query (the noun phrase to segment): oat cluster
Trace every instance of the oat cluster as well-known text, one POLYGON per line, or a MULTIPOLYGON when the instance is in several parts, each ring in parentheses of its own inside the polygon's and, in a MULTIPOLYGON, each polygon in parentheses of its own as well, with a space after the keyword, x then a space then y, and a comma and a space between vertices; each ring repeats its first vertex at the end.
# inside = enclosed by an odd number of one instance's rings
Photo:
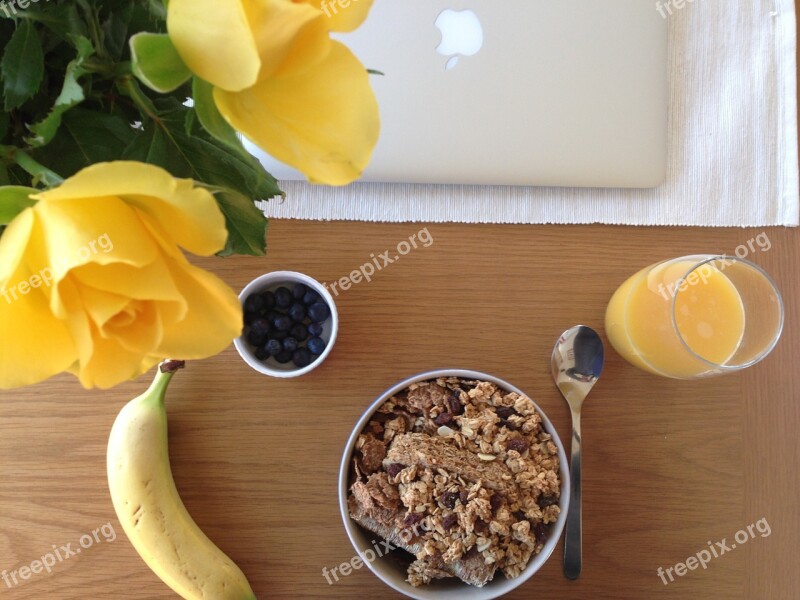
POLYGON ((355 480, 351 488, 350 515, 363 526, 402 546, 417 557, 408 570, 408 582, 417 587, 438 578, 457 577, 473 585, 483 586, 500 570, 510 579, 519 575, 533 556, 541 551, 549 531, 548 525, 556 521, 559 514, 560 482, 557 450, 530 398, 503 390, 491 382, 442 378, 412 385, 385 402, 358 438, 353 469, 355 480))

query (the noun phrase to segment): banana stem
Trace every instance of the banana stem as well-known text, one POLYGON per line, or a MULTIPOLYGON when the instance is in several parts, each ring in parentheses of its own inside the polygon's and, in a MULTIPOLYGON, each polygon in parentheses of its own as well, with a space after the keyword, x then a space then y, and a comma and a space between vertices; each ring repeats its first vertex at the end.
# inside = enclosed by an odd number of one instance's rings
POLYGON ((163 404, 165 397, 168 385, 173 376, 177 371, 185 366, 185 361, 177 360, 167 360, 162 362, 159 366, 154 379, 145 395, 148 399, 158 404, 163 404))
POLYGON ((174 373, 181 369, 185 367, 185 361, 181 360, 169 359, 162 362, 159 366, 159 370, 163 373, 174 373))

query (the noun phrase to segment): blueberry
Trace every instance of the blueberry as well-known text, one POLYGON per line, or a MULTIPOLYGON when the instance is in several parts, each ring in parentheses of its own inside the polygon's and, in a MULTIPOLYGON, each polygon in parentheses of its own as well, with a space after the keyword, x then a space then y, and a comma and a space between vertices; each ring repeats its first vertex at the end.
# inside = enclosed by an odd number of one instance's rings
POLYGON ((267 340, 268 334, 251 328, 246 337, 247 341, 252 345, 257 347, 263 345, 267 340))
POLYGON ((307 342, 307 347, 309 351, 313 354, 319 355, 325 350, 326 344, 321 338, 317 337, 311 337, 307 342))
POLYGON ((323 325, 320 323, 312 323, 308 325, 308 335, 315 337, 320 337, 323 332, 323 325))
POLYGON ((273 319, 272 323, 274 327, 277 331, 288 331, 292 325, 292 321, 290 317, 286 315, 277 314, 273 319))
POLYGON ((259 360, 263 361, 270 357, 271 353, 268 351, 266 346, 259 346, 255 351, 255 357, 259 360))
POLYGON ((319 293, 313 290, 309 289, 303 296, 303 303, 308 306, 313 304, 322 300, 322 299, 319 293))
POLYGON ((304 296, 309 290, 308 286, 302 283, 298 283, 292 291, 293 297, 297 300, 302 300, 304 296))
POLYGON ((262 299, 264 303, 264 310, 271 311, 275 306, 276 302, 274 293, 270 291, 266 291, 261 294, 262 299))
POLYGON ((280 341, 282 341, 289 336, 289 332, 287 331, 280 331, 274 330, 269 335, 270 339, 274 339, 280 341))
POLYGON ((320 323, 325 321, 330 315, 330 310, 326 303, 320 302, 316 302, 309 307, 308 311, 308 315, 311 321, 316 323, 320 323))
POLYGON ((274 339, 270 339, 264 347, 267 352, 272 356, 275 356, 283 350, 282 343, 278 340, 274 339))
POLYGON ((251 323, 251 330, 256 331, 265 335, 269 334, 271 327, 270 322, 266 319, 262 318, 258 318, 251 323))
POLYGON ((251 325, 253 322, 261 317, 259 313, 245 312, 244 315, 244 321, 245 325, 251 325))
POLYGON ((274 356, 275 359, 278 363, 283 364, 289 363, 292 359, 292 354, 284 349, 274 356))
POLYGON ((246 299, 244 307, 246 312, 254 313, 258 313, 265 308, 265 304, 264 300, 262 296, 258 294, 252 294, 246 299))
POLYGON ((292 360, 297 367, 301 368, 307 366, 311 363, 312 359, 311 355, 308 349, 302 347, 295 350, 292 355, 292 360))
POLYGON ((299 303, 295 303, 288 309, 288 314, 292 320, 298 323, 302 322, 306 317, 306 307, 299 303))
POLYGON ((279 287, 275 292, 275 302, 277 307, 282 308, 287 308, 291 305, 293 297, 291 293, 288 288, 284 287, 279 287))
POLYGON ((294 352, 298 347, 298 341, 292 337, 288 337, 283 340, 282 345, 283 345, 283 349, 289 352, 294 352))
POLYGON ((289 331, 289 335, 294 338, 299 342, 305 341, 308 337, 309 330, 304 324, 300 323, 295 323, 289 331))

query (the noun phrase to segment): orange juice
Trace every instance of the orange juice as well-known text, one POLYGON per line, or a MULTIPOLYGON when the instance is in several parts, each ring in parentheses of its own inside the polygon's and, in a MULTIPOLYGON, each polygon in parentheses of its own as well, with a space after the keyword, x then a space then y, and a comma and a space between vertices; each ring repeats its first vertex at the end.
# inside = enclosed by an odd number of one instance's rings
POLYGON ((656 374, 680 378, 694 377, 714 371, 716 365, 725 365, 736 353, 742 340, 745 328, 745 313, 742 300, 735 286, 716 263, 705 263, 694 269, 699 261, 688 258, 655 265, 642 270, 624 282, 612 297, 606 312, 606 332, 614 348, 627 360, 636 366, 656 374))

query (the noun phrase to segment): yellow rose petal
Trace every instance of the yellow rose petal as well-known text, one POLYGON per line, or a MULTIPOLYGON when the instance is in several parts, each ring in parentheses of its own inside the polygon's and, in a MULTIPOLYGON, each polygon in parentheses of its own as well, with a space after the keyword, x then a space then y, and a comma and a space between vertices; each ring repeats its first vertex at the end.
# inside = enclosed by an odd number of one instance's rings
POLYGON ((190 264, 172 264, 171 268, 174 280, 182 293, 188 300, 189 310, 183 320, 166 322, 164 326, 164 337, 159 353, 165 356, 187 359, 201 358, 219 353, 230 345, 234 339, 240 335, 243 327, 243 316, 240 302, 229 286, 215 276, 190 264))
POLYGON ((82 385, 87 388, 97 387, 103 389, 107 389, 141 374, 142 356, 137 352, 127 350, 116 339, 104 338, 93 327, 94 350, 88 361, 82 363, 72 370, 78 377, 82 385))
POLYGON ((117 196, 131 206, 149 215, 163 228, 170 238, 189 251, 202 256, 212 255, 224 247, 227 237, 224 217, 212 194, 204 189, 195 187, 191 180, 173 178, 166 170, 154 166, 130 161, 118 161, 107 163, 99 163, 81 170, 58 187, 33 196, 41 201, 49 202, 117 196))
POLYGON ((374 0, 295 0, 295 2, 305 2, 320 10, 325 14, 329 21, 329 29, 332 31, 343 32, 351 32, 360 26, 366 19, 373 4, 374 0))
POLYGON ((107 337, 103 330, 104 326, 127 308, 132 303, 130 299, 123 296, 105 291, 97 290, 88 286, 79 286, 78 290, 87 315, 91 320, 102 336, 107 337))
POLYGON ((312 181, 333 185, 344 185, 358 178, 368 163, 378 138, 380 123, 378 106, 365 68, 347 48, 338 42, 333 42, 331 53, 326 60, 297 75, 263 80, 250 89, 234 94, 215 88, 215 100, 221 112, 234 127, 276 158, 300 170, 312 181))
MULTIPOLYGON (((225 218, 212 194, 203 188, 186 189, 181 185, 174 196, 164 199, 134 195, 124 196, 126 202, 152 218, 169 238, 186 250, 200 256, 211 256, 225 247, 228 236, 225 218)), ((191 184, 187 181, 182 183, 191 184)))
POLYGON ((157 245, 139 219, 135 210, 117 197, 63 200, 54 202, 41 201, 33 208, 38 224, 36 235, 42 238, 41 242, 32 244, 27 253, 31 268, 47 270, 51 273, 53 281, 58 282, 72 269, 87 264, 108 264, 119 262, 141 267, 153 262, 159 254, 157 245))
POLYGON ((151 354, 160 347, 164 335, 163 326, 155 302, 131 301, 125 309, 105 324, 101 332, 102 336, 111 339, 116 339, 123 348, 141 356, 151 354))
POLYGON ((47 297, 40 288, 31 288, 31 270, 21 266, 7 281, 0 298, 0 380, 0 388, 10 388, 33 384, 48 378, 68 368, 76 359, 76 348, 69 330, 64 322, 56 318, 50 311, 47 297))
POLYGON ((91 287, 95 289, 115 293, 130 299, 174 302, 185 306, 185 300, 181 295, 171 278, 171 274, 165 263, 165 259, 161 256, 157 256, 155 260, 149 264, 138 267, 123 263, 117 263, 108 265, 90 264, 79 267, 73 271, 73 275, 82 285, 91 287))
MULTIPOLYGON (((296 3, 286 0, 257 0, 244 3, 249 23, 258 48, 261 65, 260 79, 287 72, 303 70, 323 60, 330 53, 329 22, 322 12, 305 3, 296 3)), ((216 86, 229 91, 241 91, 220 86, 216 86)))
POLYGON ((4 287, 7 281, 18 269, 28 247, 34 224, 34 214, 32 208, 24 210, 11 221, 0 238, 0 289, 4 287))
POLYGON ((50 289, 50 309, 53 315, 65 323, 69 331, 76 349, 76 362, 81 365, 89 361, 95 349, 93 336, 95 331, 87 314, 80 293, 80 285, 76 283, 72 274, 68 273, 65 277, 50 289))
POLYGON ((255 84, 261 66, 257 47, 241 0, 171 0, 168 5, 167 28, 171 39, 181 57, 191 71, 212 84, 234 92, 255 84))

